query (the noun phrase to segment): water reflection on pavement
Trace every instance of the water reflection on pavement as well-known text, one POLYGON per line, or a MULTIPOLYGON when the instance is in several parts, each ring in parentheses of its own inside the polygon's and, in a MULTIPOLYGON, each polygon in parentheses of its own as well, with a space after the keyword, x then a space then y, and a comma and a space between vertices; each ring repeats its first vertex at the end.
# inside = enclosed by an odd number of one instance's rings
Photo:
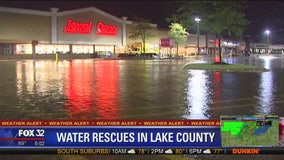
MULTIPOLYGON (((206 62, 211 60, 205 59, 167 60, 95 60, 91 59, 55 62, 47 60, 0 61, 0 68, 2 68, 2 76, 0 76, 0 115, 2 119, 219 119, 219 115, 254 114, 276 114, 284 117, 283 107, 284 103, 284 71, 283 58, 268 58, 262 57, 254 58, 245 58, 223 58, 227 63, 241 63, 264 67, 271 70, 267 72, 252 73, 238 72, 239 73, 182 69, 183 64, 194 62, 206 62)), ((186 159, 267 159, 280 159, 281 156, 262 156, 214 156, 208 157, 192 156, 182 156, 186 159)), ((5 159, 60 159, 65 160, 67 156, 50 155, 46 156, 38 155, 4 155, 5 159)), ((67 158, 69 159, 133 159, 134 156, 73 156, 67 158)), ((135 156, 138 159, 173 159, 165 156, 135 156)))

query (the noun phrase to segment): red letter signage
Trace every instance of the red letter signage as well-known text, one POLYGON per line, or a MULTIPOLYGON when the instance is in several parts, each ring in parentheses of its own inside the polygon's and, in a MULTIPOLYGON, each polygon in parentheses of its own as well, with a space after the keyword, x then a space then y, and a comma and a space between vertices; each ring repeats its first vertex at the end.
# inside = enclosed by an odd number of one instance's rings
POLYGON ((68 33, 83 34, 90 34, 92 29, 92 24, 91 20, 89 23, 76 22, 71 19, 69 20, 68 20, 67 24, 64 29, 64 33, 68 33))
POLYGON ((108 25, 101 22, 99 22, 98 24, 97 22, 96 28, 97 32, 96 33, 100 35, 109 35, 114 36, 116 35, 118 30, 117 26, 113 25, 108 25))

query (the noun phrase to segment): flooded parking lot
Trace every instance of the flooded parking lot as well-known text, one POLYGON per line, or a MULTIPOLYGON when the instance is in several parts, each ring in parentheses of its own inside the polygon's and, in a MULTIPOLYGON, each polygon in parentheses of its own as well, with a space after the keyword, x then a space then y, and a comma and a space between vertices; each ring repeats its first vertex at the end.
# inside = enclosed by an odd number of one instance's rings
POLYGON ((224 59, 230 63, 239 63, 250 64, 264 67, 271 70, 264 72, 225 72, 198 70, 190 70, 182 69, 183 65, 190 62, 202 62, 208 60, 196 59, 154 61, 156 60, 97 60, 89 59, 57 62, 49 60, 0 61, 0 67, 2 68, 0 101, 1 119, 218 119, 221 114, 273 114, 284 115, 282 107, 284 103, 284 91, 283 78, 284 74, 283 63, 283 58, 264 58, 250 59, 236 58, 234 59, 224 59))
MULTIPOLYGON (((220 115, 253 114, 276 114, 284 117, 284 62, 282 57, 269 57, 247 57, 225 58, 224 61, 231 63, 239 63, 255 65, 267 68, 268 72, 225 72, 198 70, 190 70, 181 68, 187 63, 197 62, 201 63, 213 60, 205 58, 177 60, 100 60, 88 59, 56 62, 51 60, 42 60, 0 61, 0 67, 2 71, 0 78, 0 113, 1 119, 219 119, 220 115)), ((119 159, 119 156, 111 157, 107 159, 119 159)), ((57 159, 52 156, 46 156, 50 159, 57 159)), ((89 155, 90 160, 95 157, 89 155)), ((264 156, 257 159, 268 157, 264 156)))

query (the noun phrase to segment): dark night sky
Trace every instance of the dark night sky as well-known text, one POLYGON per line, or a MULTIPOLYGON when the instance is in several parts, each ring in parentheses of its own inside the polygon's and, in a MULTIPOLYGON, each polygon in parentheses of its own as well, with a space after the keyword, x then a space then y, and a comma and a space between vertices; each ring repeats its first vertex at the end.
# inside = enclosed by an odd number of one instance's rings
MULTIPOLYGON (((0 6, 14 7, 18 8, 35 9, 49 11, 51 7, 57 7, 60 11, 67 10, 88 7, 92 6, 118 17, 126 16, 130 18, 130 19, 135 16, 145 18, 151 20, 152 23, 156 23, 160 27, 165 28, 169 25, 164 18, 169 17, 177 10, 180 1, 0 1, 0 6)), ((248 7, 246 13, 246 18, 251 22, 246 31, 247 34, 250 35, 252 40, 258 43, 265 40, 265 35, 264 33, 265 29, 270 29, 271 33, 272 41, 275 43, 284 43, 284 20, 281 19, 284 17, 284 2, 278 1, 248 1, 248 7)))

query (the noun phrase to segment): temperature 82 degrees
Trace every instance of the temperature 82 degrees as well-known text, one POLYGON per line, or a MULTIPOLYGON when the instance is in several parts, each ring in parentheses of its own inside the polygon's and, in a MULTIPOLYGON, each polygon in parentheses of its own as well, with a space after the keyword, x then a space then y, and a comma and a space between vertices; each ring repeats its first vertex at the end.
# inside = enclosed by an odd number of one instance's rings
POLYGON ((45 133, 45 130, 43 129, 18 129, 18 137, 44 137, 45 133))

